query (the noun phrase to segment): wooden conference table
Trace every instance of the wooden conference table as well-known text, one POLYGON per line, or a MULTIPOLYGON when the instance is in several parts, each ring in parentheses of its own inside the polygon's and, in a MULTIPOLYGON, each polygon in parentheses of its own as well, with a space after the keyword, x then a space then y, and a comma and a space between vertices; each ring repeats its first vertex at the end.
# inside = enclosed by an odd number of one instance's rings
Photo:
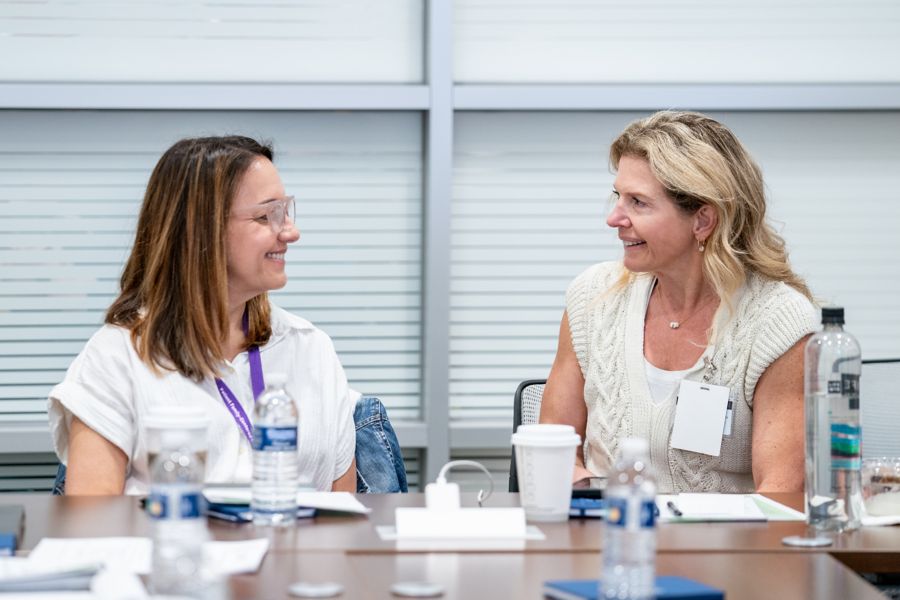
MULTIPOLYGON (((543 582, 549 579, 596 578, 600 570, 603 525, 600 520, 571 520, 566 523, 538 524, 547 539, 525 542, 521 548, 495 552, 398 548, 396 543, 379 539, 374 526, 394 524, 394 509, 399 506, 422 506, 423 494, 392 495, 360 495, 359 499, 374 510, 368 517, 327 516, 300 522, 292 529, 274 531, 210 520, 210 533, 214 539, 231 540, 268 536, 272 544, 259 573, 230 577, 227 590, 231 598, 288 598, 287 586, 294 581, 337 581, 345 586, 344 598, 391 598, 390 586, 397 581, 426 580, 445 586, 445 598, 539 598, 543 582)), ((780 543, 783 536, 804 533, 804 523, 783 522, 775 523, 719 523, 663 524, 659 526, 657 568, 659 575, 682 575, 725 590, 728 600, 756 598, 884 598, 877 591, 852 571, 900 573, 900 527, 868 528, 840 536, 832 547, 813 549, 788 548, 780 543)), ((0 503, 19 503, 26 507, 25 533, 20 549, 28 552, 44 537, 150 536, 152 526, 135 497, 56 497, 40 494, 0 494, 0 503)), ((517 506, 516 494, 495 494, 485 506, 517 506)), ((802 495, 771 495, 772 499, 800 509, 802 495)), ((466 495, 464 505, 474 505, 474 496, 466 495)))

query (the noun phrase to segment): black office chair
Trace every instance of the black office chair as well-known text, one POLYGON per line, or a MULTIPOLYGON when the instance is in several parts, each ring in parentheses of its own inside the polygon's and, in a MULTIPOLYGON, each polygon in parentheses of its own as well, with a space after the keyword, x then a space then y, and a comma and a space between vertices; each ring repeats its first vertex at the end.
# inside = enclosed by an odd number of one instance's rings
MULTIPOLYGON (((534 424, 539 422, 541 402, 544 389, 547 379, 524 380, 516 390, 514 398, 514 410, 513 433, 523 424, 534 424)), ((513 448, 510 465, 509 486, 509 492, 519 492, 516 465, 515 448, 513 448)))
POLYGON ((900 383, 900 358, 863 360, 860 385, 860 406, 863 431, 863 450, 864 458, 885 456, 890 457, 900 456, 900 436, 897 432, 900 427, 900 416, 897 411, 897 388, 900 383))

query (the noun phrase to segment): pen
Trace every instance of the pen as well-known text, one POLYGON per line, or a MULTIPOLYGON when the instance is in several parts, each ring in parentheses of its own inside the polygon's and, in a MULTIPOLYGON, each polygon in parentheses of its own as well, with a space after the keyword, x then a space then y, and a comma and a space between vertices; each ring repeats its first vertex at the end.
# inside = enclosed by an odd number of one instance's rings
POLYGON ((671 511, 674 516, 679 517, 683 516, 683 514, 674 503, 673 501, 669 500, 666 504, 667 508, 671 511))

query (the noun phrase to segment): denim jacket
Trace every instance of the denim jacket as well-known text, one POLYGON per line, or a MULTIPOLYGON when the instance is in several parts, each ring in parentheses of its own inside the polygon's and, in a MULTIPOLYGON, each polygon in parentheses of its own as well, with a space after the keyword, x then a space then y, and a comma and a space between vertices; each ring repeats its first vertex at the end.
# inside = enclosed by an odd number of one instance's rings
POLYGON ((407 492, 408 488, 404 464, 396 435, 388 419, 386 410, 378 397, 364 396, 357 402, 354 413, 354 420, 356 428, 356 447, 357 493, 384 493, 407 492))

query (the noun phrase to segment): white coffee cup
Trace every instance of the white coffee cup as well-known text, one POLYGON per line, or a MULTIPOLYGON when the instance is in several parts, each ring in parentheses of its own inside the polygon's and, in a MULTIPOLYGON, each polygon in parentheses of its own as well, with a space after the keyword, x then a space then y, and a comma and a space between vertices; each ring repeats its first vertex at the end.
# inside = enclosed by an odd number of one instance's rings
POLYGON ((528 521, 565 521, 569 514, 576 450, 581 443, 581 439, 572 426, 555 424, 532 424, 520 426, 512 436, 512 443, 515 448, 520 499, 528 521))

